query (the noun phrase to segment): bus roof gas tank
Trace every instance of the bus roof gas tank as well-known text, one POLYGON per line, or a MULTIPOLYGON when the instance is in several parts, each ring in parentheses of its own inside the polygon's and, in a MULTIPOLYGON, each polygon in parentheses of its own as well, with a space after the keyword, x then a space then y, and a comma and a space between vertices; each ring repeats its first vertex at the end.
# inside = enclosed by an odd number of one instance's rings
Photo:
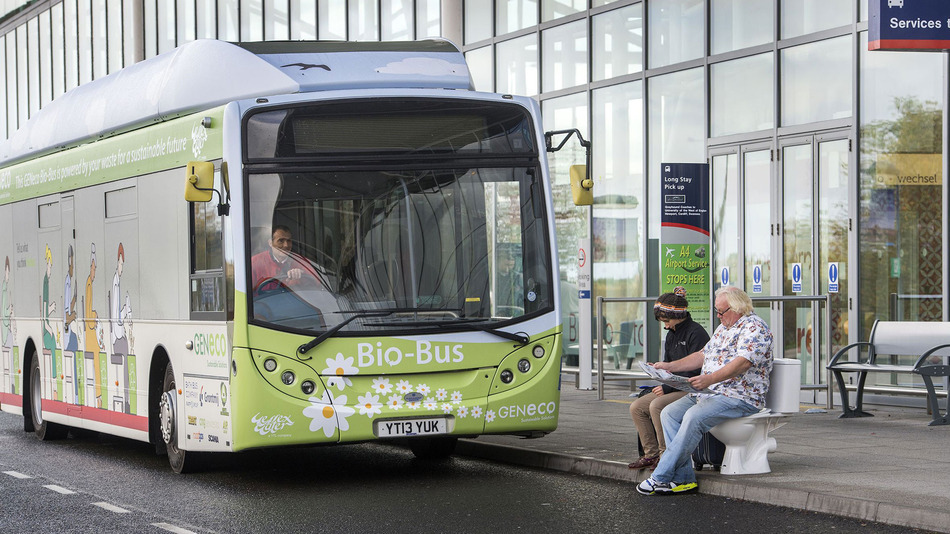
POLYGON ((463 54, 451 42, 440 39, 399 42, 357 42, 283 41, 240 43, 203 39, 184 44, 173 50, 130 66, 104 77, 79 86, 58 97, 39 111, 5 143, 0 144, 0 164, 7 165, 20 159, 99 139, 242 99, 347 88, 437 88, 467 90, 474 88, 463 54))

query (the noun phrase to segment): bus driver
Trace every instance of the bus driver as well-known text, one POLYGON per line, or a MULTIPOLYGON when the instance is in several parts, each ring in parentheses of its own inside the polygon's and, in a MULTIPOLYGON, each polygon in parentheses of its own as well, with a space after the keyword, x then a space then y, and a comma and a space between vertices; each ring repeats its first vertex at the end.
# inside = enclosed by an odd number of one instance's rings
POLYGON ((269 248, 251 257, 252 278, 253 282, 252 287, 255 293, 276 289, 282 284, 288 287, 304 283, 309 283, 321 288, 320 278, 311 262, 305 258, 292 252, 293 238, 289 227, 282 225, 274 225, 269 248))

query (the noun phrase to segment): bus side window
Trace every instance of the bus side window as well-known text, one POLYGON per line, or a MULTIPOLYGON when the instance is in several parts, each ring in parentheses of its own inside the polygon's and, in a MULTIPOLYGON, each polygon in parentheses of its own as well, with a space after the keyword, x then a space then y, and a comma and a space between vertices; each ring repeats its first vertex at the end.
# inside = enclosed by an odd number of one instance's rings
MULTIPOLYGON (((225 319, 233 309, 226 281, 223 242, 223 218, 217 214, 217 202, 192 202, 191 207, 191 271, 189 279, 191 319, 225 319)), ((215 174, 215 188, 220 187, 220 172, 216 167, 215 174)))

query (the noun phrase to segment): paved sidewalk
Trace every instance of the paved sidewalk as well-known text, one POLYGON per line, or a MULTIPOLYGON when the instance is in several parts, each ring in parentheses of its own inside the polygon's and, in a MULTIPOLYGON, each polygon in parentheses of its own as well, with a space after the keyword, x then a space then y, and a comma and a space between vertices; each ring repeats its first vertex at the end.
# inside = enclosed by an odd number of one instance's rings
MULTIPOLYGON (((700 492, 709 494, 946 533, 950 533, 950 426, 927 427, 931 418, 924 410, 866 406, 875 418, 837 419, 841 409, 812 414, 800 414, 772 433, 779 448, 768 456, 773 473, 761 475, 725 476, 707 469, 698 473, 700 492)), ((605 385, 605 401, 598 400, 598 392, 577 390, 572 379, 562 380, 559 429, 541 439, 525 439, 509 436, 485 436, 460 442, 456 453, 516 464, 629 481, 632 487, 646 476, 644 472, 628 469, 627 464, 637 458, 636 431, 628 411, 630 391, 625 382, 605 385)), ((821 406, 802 405, 802 412, 810 408, 825 408, 821 406)))

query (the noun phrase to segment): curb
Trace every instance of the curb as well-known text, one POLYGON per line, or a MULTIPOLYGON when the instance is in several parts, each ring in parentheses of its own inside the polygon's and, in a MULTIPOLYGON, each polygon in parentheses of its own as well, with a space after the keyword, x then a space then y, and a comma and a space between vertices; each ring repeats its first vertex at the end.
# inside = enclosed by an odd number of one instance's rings
MULTIPOLYGON (((717 474, 698 472, 697 476, 700 482, 699 492, 705 494, 851 518, 897 526, 923 529, 950 534, 950 511, 944 511, 895 505, 891 503, 844 497, 787 487, 763 486, 738 482, 733 479, 723 479, 717 474)), ((634 483, 642 481, 642 471, 629 469, 626 464, 587 457, 527 449, 460 438, 454 454, 504 463, 634 483)))

